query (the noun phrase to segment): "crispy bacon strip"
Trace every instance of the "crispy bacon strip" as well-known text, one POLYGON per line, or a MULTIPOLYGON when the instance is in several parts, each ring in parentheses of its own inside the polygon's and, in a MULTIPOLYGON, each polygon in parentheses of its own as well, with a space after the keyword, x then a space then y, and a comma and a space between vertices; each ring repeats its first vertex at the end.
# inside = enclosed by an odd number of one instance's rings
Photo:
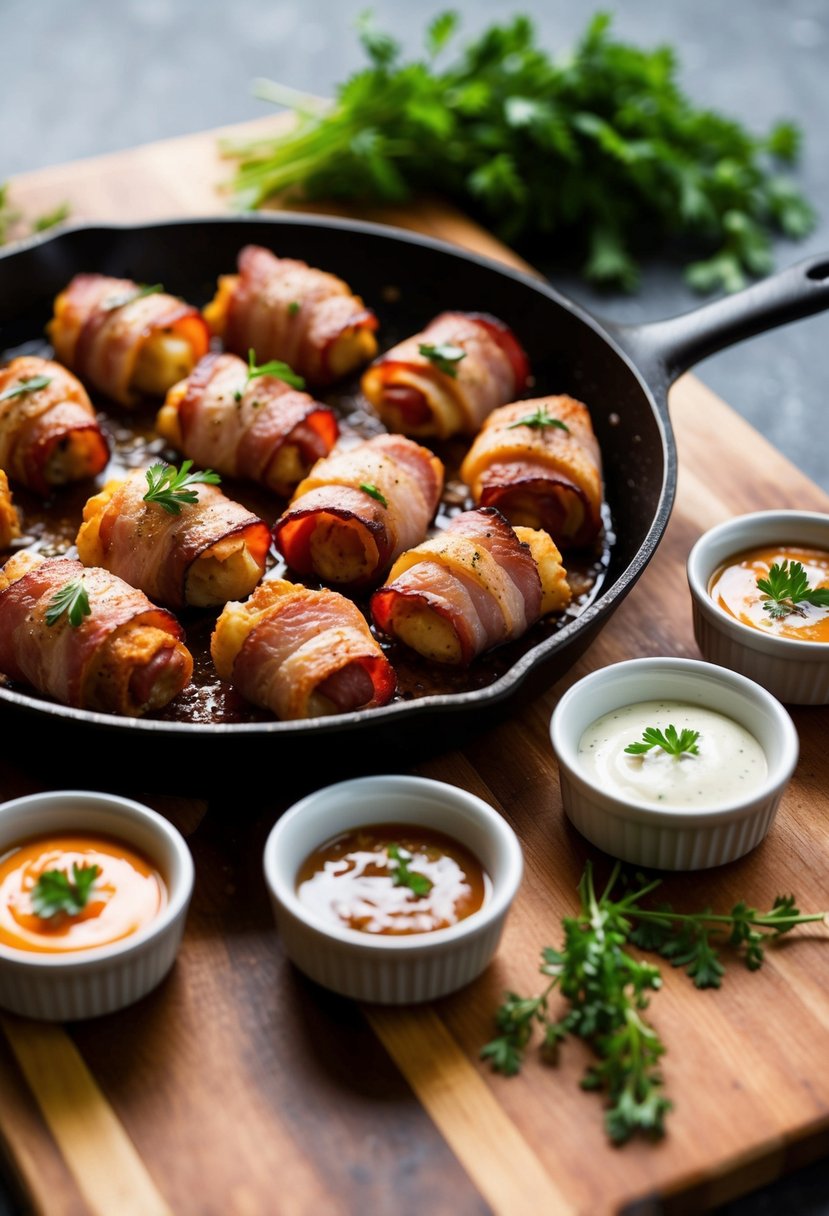
POLYGON ((547 530, 560 546, 577 547, 593 543, 601 529, 602 483, 601 457, 587 407, 569 396, 552 396, 512 403, 494 412, 487 420, 461 466, 461 475, 479 505, 498 507, 512 523, 547 530), (536 419, 530 426, 521 419, 536 419), (554 420, 563 423, 566 429, 554 424, 554 420))
POLYGON ((362 390, 389 429, 416 436, 446 438, 456 434, 474 434, 492 410, 512 399, 527 386, 529 371, 527 357, 511 330, 495 317, 479 313, 445 312, 436 317, 425 329, 386 352, 362 375, 362 390), (432 357, 421 352, 422 346, 435 349, 432 357), (457 359, 453 348, 464 353, 457 359), (440 359, 442 349, 450 357, 440 359))
POLYGON ((56 299, 54 317, 48 328, 57 357, 85 381, 125 407, 134 405, 142 394, 162 395, 176 382, 187 375, 209 348, 209 330, 198 309, 165 292, 140 295, 141 287, 133 281, 96 274, 78 274, 56 299))
POLYGON ((571 596, 557 548, 546 534, 525 529, 514 530, 496 509, 479 509, 458 514, 444 531, 401 556, 392 568, 387 581, 372 597, 371 610, 377 629, 401 641, 428 659, 454 665, 465 665, 482 652, 521 636, 543 614, 565 607, 571 596))
POLYGON ((238 256, 238 275, 220 277, 217 295, 204 311, 211 330, 222 338, 226 348, 244 356, 253 348, 258 364, 274 359, 283 360, 313 385, 326 385, 350 373, 373 357, 378 347, 374 335, 378 322, 373 312, 337 276, 311 267, 299 260, 276 257, 270 250, 257 246, 246 246, 238 256))
POLYGON ((20 356, 0 371, 0 401, 0 467, 6 470, 12 479, 43 495, 47 495, 54 486, 93 476, 105 468, 109 455, 109 448, 85 389, 74 376, 58 363, 33 356, 20 356), (49 380, 42 388, 24 392, 26 385, 41 379, 49 380))
POLYGON ((331 452, 339 432, 336 416, 329 408, 274 376, 261 376, 247 382, 247 365, 235 355, 213 353, 203 357, 188 379, 172 387, 158 416, 157 429, 161 435, 198 465, 258 483, 287 497, 316 461, 331 452))
POLYGON ((219 675, 230 680, 245 698, 287 720, 351 712, 388 703, 397 685, 394 672, 357 607, 340 594, 327 590, 313 591, 280 579, 261 584, 247 603, 228 603, 219 618, 211 642, 211 652, 219 675))
POLYGON ((0 669, 9 679, 31 687, 67 705, 133 716, 164 707, 189 681, 194 664, 183 642, 184 632, 172 614, 153 605, 145 595, 106 570, 85 568, 78 562, 62 558, 42 559, 27 552, 12 557, 0 572, 0 669), (74 580, 82 580, 91 612, 73 627, 66 612, 50 626, 46 618, 56 594, 74 580))
POLYGON ((102 492, 89 500, 84 509, 84 520, 76 540, 81 561, 88 566, 103 566, 159 601, 174 606, 215 606, 250 593, 264 572, 270 537, 268 525, 212 485, 192 485, 199 499, 194 504, 182 504, 180 514, 171 514, 158 503, 143 501, 149 487, 144 469, 137 469, 124 480, 108 482, 102 492))
POLYGON ((443 484, 443 464, 431 452, 401 435, 380 435, 349 449, 336 451, 318 463, 298 487, 291 504, 274 527, 274 542, 292 569, 335 583, 358 588, 377 580, 401 552, 422 540, 438 505, 443 484))

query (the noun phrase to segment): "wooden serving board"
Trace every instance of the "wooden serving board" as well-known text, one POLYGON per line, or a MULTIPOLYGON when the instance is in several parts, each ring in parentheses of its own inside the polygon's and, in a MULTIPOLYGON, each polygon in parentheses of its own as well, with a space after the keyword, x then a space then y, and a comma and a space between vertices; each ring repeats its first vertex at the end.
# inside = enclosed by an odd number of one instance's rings
MULTIPOLYGON (((320 774, 273 774, 268 794, 251 795, 243 772, 236 804, 146 798, 183 827, 195 856, 198 884, 182 951, 170 980, 138 1006, 94 1023, 52 1028, 5 1016, 0 1044, 0 1129, 8 1158, 36 1210, 50 1216, 177 1213, 230 1216, 373 1213, 603 1214, 624 1211, 698 1213, 829 1150, 829 933, 821 927, 798 932, 772 949, 759 974, 731 964, 722 991, 697 992, 686 977, 665 967, 665 986, 652 1002, 651 1017, 668 1045, 663 1074, 675 1106, 664 1141, 612 1149, 603 1136, 600 1100, 578 1088, 587 1053, 569 1043, 556 1071, 531 1056, 519 1078, 496 1077, 477 1057, 504 989, 535 992, 540 948, 560 941, 560 918, 576 909, 575 886, 588 856, 604 871, 609 864, 573 830, 563 816, 547 724, 558 695, 576 678, 604 664, 645 654, 696 655, 684 569, 686 552, 704 529, 734 514, 769 506, 829 510, 829 500, 712 393, 687 376, 671 394, 681 464, 677 502, 665 539, 645 575, 574 672, 542 698, 469 746, 417 765, 411 770, 462 786, 500 809, 523 839, 527 873, 496 961, 472 987, 429 1007, 364 1010, 313 987, 286 963, 274 930, 261 875, 261 847, 276 817, 298 790, 320 784, 320 774)), ((829 709, 795 710, 802 746, 801 761, 768 840, 749 857, 711 873, 667 878, 664 894, 679 908, 706 904, 726 910, 741 898, 766 907, 778 893, 794 891, 803 909, 829 909, 829 709)), ((220 211, 226 203, 212 188, 226 172, 215 157, 215 132, 29 175, 13 183, 12 197, 30 216, 68 199, 74 218, 133 219, 220 211)), ((431 205, 372 216, 415 227, 516 265, 513 255, 454 212, 431 205)), ((26 771, 9 758, 0 767, 4 797, 69 783, 95 783, 98 758, 85 755, 72 775, 26 771)), ((122 784, 123 792, 141 797, 139 778, 122 784)))

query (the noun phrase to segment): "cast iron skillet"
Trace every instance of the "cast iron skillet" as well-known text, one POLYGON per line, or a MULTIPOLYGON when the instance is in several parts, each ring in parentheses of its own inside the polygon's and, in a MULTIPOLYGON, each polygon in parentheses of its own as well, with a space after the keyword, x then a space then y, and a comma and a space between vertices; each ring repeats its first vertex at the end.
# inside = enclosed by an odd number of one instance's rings
POLYGON ((576 660, 643 572, 665 529, 675 492, 676 452, 667 409, 667 389, 677 376, 697 361, 734 342, 829 306, 829 256, 807 260, 737 295, 673 319, 639 327, 603 324, 538 280, 422 236, 370 224, 306 216, 275 216, 173 221, 137 227, 114 225, 72 228, 0 255, 0 351, 40 337, 56 294, 77 271, 98 271, 155 283, 196 302, 209 299, 218 274, 232 269, 241 245, 257 242, 341 275, 379 312, 382 325, 404 335, 444 308, 490 311, 509 323, 527 349, 537 380, 533 393, 566 392, 588 402, 603 454, 607 496, 616 535, 601 593, 580 616, 521 655, 496 682, 472 691, 440 695, 315 721, 198 724, 126 719, 73 709, 0 688, 0 708, 8 738, 43 755, 44 744, 69 756, 84 742, 116 758, 152 743, 146 758, 165 772, 173 760, 192 774, 194 764, 224 762, 240 756, 273 764, 308 748, 319 755, 339 746, 373 764, 392 747, 413 759, 427 748, 457 744, 461 735, 482 728, 516 700, 554 682, 576 660), (388 286, 400 287, 399 299, 389 299, 388 286))

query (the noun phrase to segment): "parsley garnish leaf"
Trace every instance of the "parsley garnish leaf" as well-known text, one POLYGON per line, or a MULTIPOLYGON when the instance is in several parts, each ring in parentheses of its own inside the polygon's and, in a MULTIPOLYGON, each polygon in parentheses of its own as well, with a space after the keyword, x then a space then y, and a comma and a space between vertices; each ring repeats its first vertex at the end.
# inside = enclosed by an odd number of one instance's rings
POLYGON ((549 414, 546 407, 538 407, 535 412, 522 417, 509 425, 506 429, 514 429, 521 426, 526 426, 534 429, 557 428, 569 433, 570 429, 568 425, 549 414))
POLYGON ((91 615, 91 609, 86 590, 80 577, 67 583, 55 593, 50 600, 45 616, 46 626, 53 627, 66 612, 69 624, 73 628, 79 627, 86 616, 91 615))
POLYGON ((458 372, 457 364, 467 356, 467 352, 461 347, 448 343, 434 345, 422 343, 418 347, 419 353, 429 360, 438 370, 453 378, 457 378, 458 372))
POLYGON ((370 496, 380 502, 383 507, 388 507, 388 501, 374 483, 360 483, 358 488, 370 496))
POLYGON ((757 588, 767 597, 762 605, 772 619, 781 619, 790 614, 807 615, 799 605, 804 602, 814 606, 829 606, 829 588, 811 588, 803 565, 799 562, 786 559, 780 564, 773 564, 766 578, 757 578, 757 588))
POLYGON ((395 844, 390 844, 387 849, 388 857, 398 863, 392 872, 393 886, 406 886, 418 897, 423 897, 429 894, 433 885, 432 881, 426 875, 410 870, 409 865, 413 856, 395 844))
POLYGON ((48 386, 52 381, 52 377, 40 375, 41 376, 26 377, 22 378, 18 384, 4 391, 0 396, 0 402, 37 391, 48 386))
POLYGON ((699 732, 684 728, 680 734, 673 725, 669 725, 664 733, 660 729, 653 727, 646 728, 643 732, 643 741, 631 743, 624 749, 627 754, 640 755, 649 751, 656 746, 661 747, 667 753, 678 757, 684 754, 699 755, 697 741, 699 737, 699 732))
POLYGON ((138 285, 134 288, 119 295, 115 295, 105 299, 100 306, 103 311, 111 311, 118 309, 147 296, 164 292, 164 286, 160 283, 149 285, 138 285))
POLYGON ((241 401, 243 395, 248 386, 253 379, 264 376, 272 376, 283 381, 292 387, 302 391, 305 387, 305 379, 294 372, 287 363, 277 360, 270 361, 260 366, 256 365, 256 355, 254 349, 249 349, 248 356, 248 368, 246 378, 242 387, 234 393, 234 397, 237 402, 241 401))
POLYGON ((73 862, 71 880, 67 872, 60 870, 44 871, 39 877, 31 893, 31 900, 34 913, 42 919, 49 919, 60 913, 76 915, 82 911, 88 902, 94 883, 102 871, 97 864, 79 866, 73 862))
POLYGON ((179 515, 184 504, 192 505, 198 501, 198 493, 189 487, 198 484, 218 485, 221 481, 220 475, 210 469, 191 473, 193 461, 188 459, 183 462, 180 468, 159 462, 149 467, 145 472, 149 489, 143 497, 143 501, 157 504, 170 514, 179 515))

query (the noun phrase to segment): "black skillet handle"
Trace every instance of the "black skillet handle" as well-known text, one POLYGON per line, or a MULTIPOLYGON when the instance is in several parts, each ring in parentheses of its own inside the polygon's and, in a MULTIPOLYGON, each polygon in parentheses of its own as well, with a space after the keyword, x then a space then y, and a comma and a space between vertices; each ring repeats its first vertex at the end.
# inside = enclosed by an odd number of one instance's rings
POLYGON ((777 326, 829 309, 829 252, 804 260, 733 295, 722 298, 691 312, 661 321, 636 326, 614 325, 610 327, 612 335, 653 387, 667 388, 685 371, 700 361, 722 349, 777 326))

